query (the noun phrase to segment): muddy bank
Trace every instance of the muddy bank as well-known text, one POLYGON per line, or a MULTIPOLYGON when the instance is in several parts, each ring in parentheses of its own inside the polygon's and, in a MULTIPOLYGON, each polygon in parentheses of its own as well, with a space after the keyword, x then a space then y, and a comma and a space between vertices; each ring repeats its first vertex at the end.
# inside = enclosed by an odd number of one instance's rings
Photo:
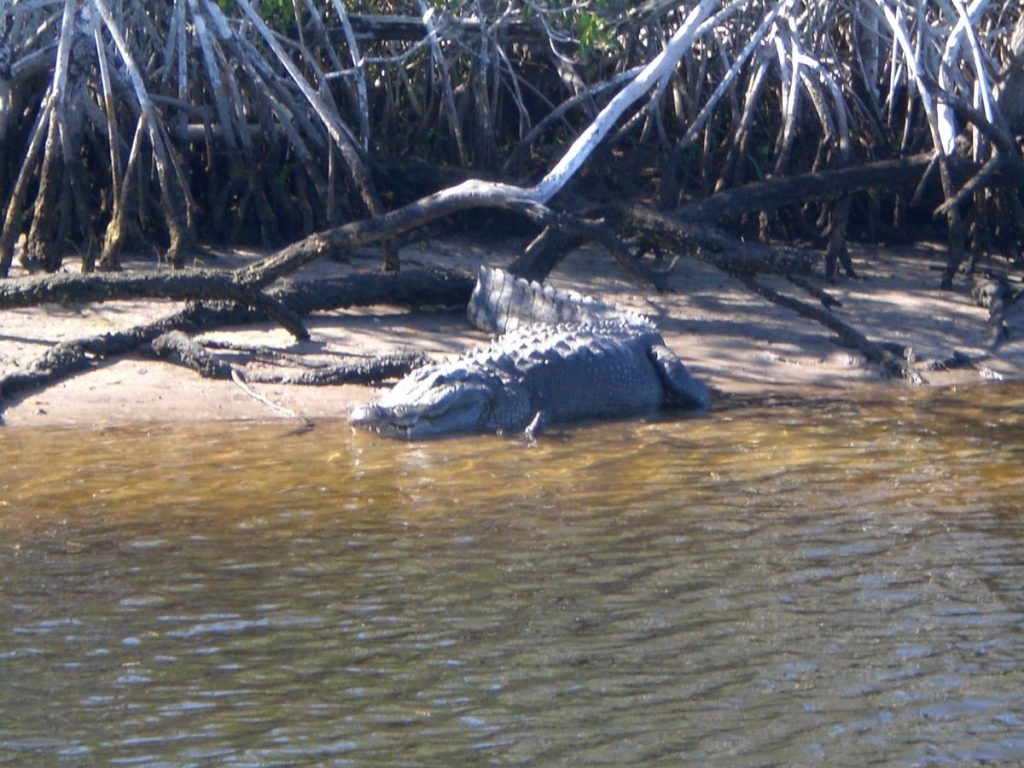
MULTIPOLYGON (((873 386, 909 387, 904 381, 886 381, 878 367, 842 344, 832 331, 752 292, 741 281, 692 258, 677 262, 665 293, 648 293, 602 253, 582 250, 569 256, 549 279, 557 287, 571 287, 639 311, 656 320, 666 340, 694 372, 726 399, 731 395, 840 393, 873 386)), ((876 342, 912 352, 913 366, 930 386, 1024 378, 1024 319, 1010 315, 1010 337, 993 353, 988 352, 988 310, 976 305, 965 279, 952 292, 937 290, 944 255, 927 249, 883 250, 862 247, 854 250, 854 263, 862 279, 811 282, 841 303, 834 314, 876 342), (947 361, 956 353, 970 360, 973 367, 938 369, 935 361, 947 361)), ((375 397, 375 388, 351 385, 321 387, 251 384, 246 389, 233 382, 203 379, 192 371, 154 359, 134 355, 99 367, 46 389, 8 401, 2 420, 11 427, 93 425, 178 421, 344 418, 353 406, 375 397)), ((470 327, 459 310, 409 311, 392 307, 372 307, 355 311, 320 313, 309 319, 310 341, 299 343, 280 327, 269 324, 215 330, 199 338, 305 354, 330 353, 377 354, 389 351, 420 351, 431 356, 455 355, 486 340, 486 335, 470 327)), ((5 372, 24 367, 54 343, 128 327, 175 312, 176 305, 158 300, 82 306, 53 305, 0 312, 0 366, 5 372)), ((506 264, 514 252, 462 243, 425 250, 405 249, 405 262, 438 263, 473 270, 478 263, 506 264)), ((305 271, 304 280, 354 268, 374 269, 377 255, 368 252, 349 265, 319 264, 305 271)), ((813 303, 812 295, 781 278, 760 277, 772 289, 813 303)), ((218 259, 216 266, 236 266, 250 256, 239 254, 218 259)))

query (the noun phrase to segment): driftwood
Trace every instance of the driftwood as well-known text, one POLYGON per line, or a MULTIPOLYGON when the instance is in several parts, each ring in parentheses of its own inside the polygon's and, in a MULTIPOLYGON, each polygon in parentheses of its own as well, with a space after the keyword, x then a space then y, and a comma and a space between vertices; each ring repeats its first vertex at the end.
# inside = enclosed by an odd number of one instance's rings
POLYGON ((508 265, 508 271, 516 276, 532 281, 541 282, 554 270, 565 256, 585 243, 583 238, 552 228, 546 228, 524 248, 523 252, 508 265))
MULTIPOLYGON (((714 223, 748 214, 812 202, 832 199, 854 192, 874 189, 888 191, 910 190, 918 186, 935 160, 935 154, 930 152, 902 158, 865 163, 847 167, 765 180, 722 191, 707 198, 692 201, 673 209, 673 216, 684 223, 714 223)), ((981 169, 977 164, 962 158, 950 158, 950 165, 955 181, 963 182, 981 169)), ((993 174, 988 180, 992 183, 1011 183, 1014 179, 993 174)))
POLYGON ((19 279, 0 281, 0 309, 9 309, 55 302, 73 302, 88 303, 127 299, 150 298, 203 301, 208 300, 256 302, 255 292, 242 285, 231 272, 202 269, 186 271, 164 271, 149 273, 60 273, 52 275, 34 275, 19 279))
MULTIPOLYGON (((0 281, 0 310, 52 303, 84 303, 145 298, 198 301, 235 301, 246 305, 255 295, 238 276, 247 268, 233 271, 205 269, 181 272, 60 274, 25 277, 17 280, 0 281)), ((459 303, 472 289, 473 281, 468 275, 438 268, 411 268, 397 274, 360 272, 342 277, 288 284, 267 293, 267 297, 301 314, 317 311, 378 303, 391 303, 402 306, 451 305, 459 303)))
MULTIPOLYGON (((931 152, 895 159, 867 163, 785 177, 773 178, 725 190, 706 198, 691 201, 674 209, 671 216, 679 222, 704 225, 712 224, 814 202, 831 205, 825 275, 831 279, 840 263, 849 277, 857 277, 846 251, 846 231, 851 209, 851 193, 861 191, 896 193, 914 191, 912 205, 919 202, 938 170, 945 176, 942 184, 959 189, 955 194, 943 192, 946 201, 934 211, 934 215, 949 214, 980 189, 1018 184, 1024 176, 1024 164, 1009 148, 1007 139, 970 107, 957 101, 955 105, 957 114, 977 125, 982 132, 1000 148, 984 166, 965 158, 953 156, 942 158, 931 152)), ((960 263, 962 246, 951 243, 950 259, 941 285, 948 289, 960 263)), ((960 220, 953 216, 954 225, 960 220)))
POLYGON ((545 227, 506 268, 510 273, 528 280, 542 282, 568 254, 588 242, 598 243, 630 274, 660 291, 666 289, 668 273, 648 268, 637 254, 633 253, 622 238, 622 223, 620 213, 612 206, 595 204, 581 195, 571 193, 562 196, 564 205, 569 209, 554 226, 545 227))

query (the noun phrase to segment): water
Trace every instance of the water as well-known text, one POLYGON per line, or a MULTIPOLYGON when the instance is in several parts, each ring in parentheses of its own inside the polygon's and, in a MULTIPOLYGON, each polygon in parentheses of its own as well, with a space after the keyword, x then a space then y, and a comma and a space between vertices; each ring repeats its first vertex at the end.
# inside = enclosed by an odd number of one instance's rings
POLYGON ((553 434, 536 445, 488 437, 406 445, 325 423, 306 433, 285 426, 218 425, 85 431, 0 430, 0 766, 577 765, 954 765, 1024 761, 1024 388, 1007 386, 955 392, 883 393, 875 400, 737 405, 704 418, 590 426, 553 434))

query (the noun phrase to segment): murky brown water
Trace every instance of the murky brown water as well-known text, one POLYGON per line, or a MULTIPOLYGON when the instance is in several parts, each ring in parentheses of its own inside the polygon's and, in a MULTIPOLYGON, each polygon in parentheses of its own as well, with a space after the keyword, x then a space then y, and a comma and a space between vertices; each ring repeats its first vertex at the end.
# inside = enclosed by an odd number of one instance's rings
POLYGON ((876 402, 760 406, 721 411, 707 418, 586 427, 549 436, 536 445, 488 437, 409 445, 353 433, 342 423, 291 434, 285 426, 160 427, 92 432, 0 430, 0 764, 24 766, 502 765, 939 765, 1024 760, 1024 387, 888 396, 876 402))

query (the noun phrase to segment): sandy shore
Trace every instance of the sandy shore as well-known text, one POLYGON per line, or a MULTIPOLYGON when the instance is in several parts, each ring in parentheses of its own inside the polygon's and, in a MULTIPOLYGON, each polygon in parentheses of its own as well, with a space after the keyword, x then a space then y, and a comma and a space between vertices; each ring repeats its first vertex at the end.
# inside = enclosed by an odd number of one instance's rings
MULTIPOLYGON (((855 351, 839 346, 837 337, 823 327, 756 296, 735 279, 692 258, 679 261, 665 293, 648 295, 604 254, 585 250, 572 254, 550 278, 552 285, 577 289, 647 314, 657 322, 666 340, 694 372, 721 394, 836 394, 870 386, 907 387, 905 382, 888 382, 855 351)), ((254 384, 248 392, 232 382, 208 380, 173 364, 131 356, 99 367, 44 390, 8 400, 2 421, 10 427, 115 425, 128 423, 209 420, 265 420, 283 418, 344 418, 353 406, 375 397, 375 389, 359 386, 315 387, 254 384)), ((987 353, 987 311, 975 305, 964 279, 952 293, 937 290, 943 254, 923 248, 894 251, 861 247, 854 252, 854 263, 863 278, 830 285, 814 281, 842 303, 836 314, 875 341, 909 345, 919 361, 947 358, 956 350, 976 361, 973 369, 922 372, 930 385, 1024 378, 1024 320, 994 355, 987 353)), ((319 314, 308 320, 313 340, 298 345, 286 332, 271 324, 220 329, 202 337, 305 353, 329 352, 376 353, 392 350, 419 350, 433 356, 455 355, 486 340, 486 335, 471 328, 460 311, 406 311, 388 306, 319 314)), ((53 305, 0 312, 0 366, 5 372, 27 365, 53 343, 125 328, 172 313, 180 307, 170 302, 148 301, 76 306, 53 305)), ((427 250, 405 249, 402 256, 408 263, 429 261, 473 270, 479 262, 502 265, 514 255, 492 247, 458 244, 427 250)), ((371 253, 349 265, 318 264, 301 277, 309 280, 333 271, 375 266, 371 253)), ((781 278, 761 278, 769 286, 810 302, 812 298, 781 278)), ((245 255, 218 258, 216 265, 235 266, 245 255)))

